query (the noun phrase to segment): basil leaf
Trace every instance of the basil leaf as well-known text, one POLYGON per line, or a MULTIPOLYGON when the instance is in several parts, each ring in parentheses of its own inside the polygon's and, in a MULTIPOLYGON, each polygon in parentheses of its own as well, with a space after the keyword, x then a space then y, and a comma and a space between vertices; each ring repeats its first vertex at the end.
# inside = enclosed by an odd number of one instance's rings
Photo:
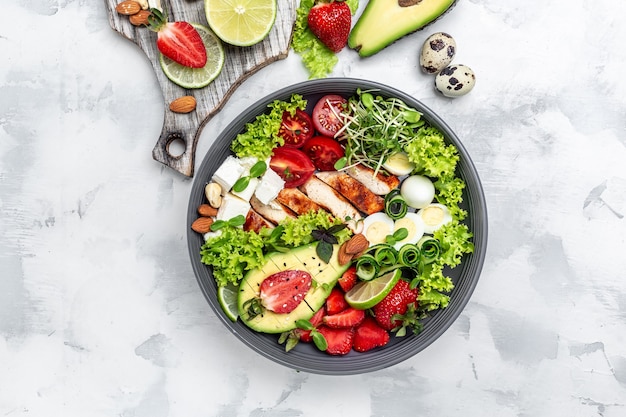
POLYGON ((326 263, 328 263, 329 262, 333 252, 333 245, 323 240, 320 240, 316 248, 316 252, 319 257, 326 263))
POLYGON ((265 173, 267 169, 267 164, 263 161, 258 161, 258 162, 254 164, 250 170, 250 177, 255 178, 262 176, 265 173))
POLYGON ((346 228, 347 226, 348 225, 341 223, 343 224, 339 224, 331 226, 327 231, 328 233, 333 234, 334 234, 346 228))

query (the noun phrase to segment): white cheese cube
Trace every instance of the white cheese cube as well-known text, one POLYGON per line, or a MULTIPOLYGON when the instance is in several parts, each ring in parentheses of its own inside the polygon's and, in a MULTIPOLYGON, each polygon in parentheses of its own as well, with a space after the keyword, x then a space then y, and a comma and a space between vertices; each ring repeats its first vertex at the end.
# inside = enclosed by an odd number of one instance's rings
POLYGON ((243 190, 239 192, 235 191, 232 191, 232 195, 233 194, 246 201, 249 201, 254 193, 256 188, 257 187, 260 180, 257 178, 250 178, 249 181, 248 186, 243 190))
POLYGON ((220 185, 224 193, 228 192, 239 178, 244 174, 245 168, 241 164, 238 158, 231 155, 229 155, 215 172, 213 176, 212 180, 220 185))
POLYGON ((282 178, 271 169, 268 169, 262 177, 259 183, 256 188, 255 192, 255 196, 264 204, 268 204, 277 197, 278 193, 282 190, 284 186, 284 182, 282 178))
POLYGON ((242 199, 236 196, 231 193, 227 193, 222 200, 222 204, 219 209, 216 217, 218 220, 222 220, 227 221, 239 215, 246 217, 251 207, 249 202, 242 199))

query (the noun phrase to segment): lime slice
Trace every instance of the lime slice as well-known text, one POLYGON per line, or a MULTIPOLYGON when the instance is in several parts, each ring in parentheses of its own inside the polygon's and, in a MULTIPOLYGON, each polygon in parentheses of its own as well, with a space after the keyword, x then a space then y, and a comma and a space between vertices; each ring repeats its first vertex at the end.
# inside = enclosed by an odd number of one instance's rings
POLYGON ((238 287, 231 283, 229 283, 225 286, 218 287, 217 294, 218 301, 222 309, 228 318, 233 322, 237 321, 238 315, 238 287))
POLYGON ((251 46, 263 40, 268 34, 274 24, 277 10, 277 0, 205 0, 205 12, 209 26, 222 41, 237 46, 251 46))
POLYGON ((192 89, 205 87, 215 79, 221 72, 225 59, 225 52, 221 41, 208 27, 197 24, 192 24, 201 36, 207 52, 207 62, 205 66, 201 68, 192 68, 181 65, 160 53, 160 64, 163 71, 170 80, 181 87, 192 89))
POLYGON ((401 269, 396 269, 372 280, 359 282, 350 290, 346 293, 345 298, 349 305, 354 308, 364 310, 372 307, 379 303, 393 288, 400 278, 401 276, 401 269))

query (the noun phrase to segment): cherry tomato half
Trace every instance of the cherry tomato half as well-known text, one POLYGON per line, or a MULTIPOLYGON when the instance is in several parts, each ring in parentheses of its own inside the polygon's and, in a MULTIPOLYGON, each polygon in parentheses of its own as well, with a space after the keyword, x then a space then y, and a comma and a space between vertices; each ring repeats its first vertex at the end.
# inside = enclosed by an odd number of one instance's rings
POLYGON ((317 131, 322 135, 332 137, 343 127, 344 123, 338 116, 340 113, 345 111, 347 100, 341 96, 333 94, 322 97, 314 107, 312 114, 313 123, 317 131))
POLYGON ((307 141, 302 148, 303 152, 309 157, 317 169, 321 171, 332 171, 336 162, 345 155, 343 147, 334 139, 324 136, 315 136, 307 141))
POLYGON ((295 114, 293 116, 288 110, 283 113, 281 125, 279 129, 278 135, 284 139, 284 145, 297 148, 302 146, 306 140, 310 139, 313 135, 314 129, 312 121, 309 115, 304 111, 297 109, 295 114))
POLYGON ((298 149, 286 147, 278 147, 273 150, 273 155, 270 160, 270 168, 280 176, 285 182, 285 187, 290 188, 294 188, 305 183, 311 177, 315 170, 315 167, 307 155, 298 149))

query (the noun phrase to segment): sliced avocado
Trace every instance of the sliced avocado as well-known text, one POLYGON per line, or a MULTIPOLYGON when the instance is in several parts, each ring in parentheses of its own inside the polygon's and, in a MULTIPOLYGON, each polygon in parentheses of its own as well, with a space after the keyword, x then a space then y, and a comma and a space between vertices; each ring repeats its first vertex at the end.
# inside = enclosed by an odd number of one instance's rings
POLYGON ((307 320, 311 318, 315 312, 321 308, 339 278, 347 269, 349 265, 340 266, 337 259, 339 245, 334 245, 333 254, 330 260, 327 264, 317 256, 316 251, 317 242, 282 253, 276 252, 267 255, 265 265, 248 272, 243 278, 239 286, 238 303, 239 316, 246 325, 257 331, 267 333, 281 333, 295 328, 297 320, 303 319, 307 320), (265 278, 277 272, 285 270, 303 270, 309 272, 313 279, 313 283, 309 291, 297 308, 288 314, 278 314, 268 310, 256 316, 251 318, 246 310, 247 301, 258 297, 261 284, 265 278))
POLYGON ((458 0, 369 0, 368 4, 349 35, 348 46, 358 51, 359 55, 363 57, 371 56, 406 35, 424 28, 453 7, 458 0))

